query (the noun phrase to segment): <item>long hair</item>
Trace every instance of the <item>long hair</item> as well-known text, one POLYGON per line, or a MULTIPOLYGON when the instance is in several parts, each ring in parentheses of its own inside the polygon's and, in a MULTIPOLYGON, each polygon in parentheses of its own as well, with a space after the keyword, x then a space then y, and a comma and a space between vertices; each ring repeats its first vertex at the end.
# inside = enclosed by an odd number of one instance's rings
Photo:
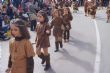
POLYGON ((37 13, 40 14, 44 17, 44 23, 48 23, 49 19, 48 18, 47 13, 42 10, 41 10, 37 13))
MULTIPOLYGON (((30 35, 28 30, 24 21, 20 19, 13 19, 10 24, 13 25, 14 25, 19 28, 21 36, 24 38, 22 39, 30 39, 30 35)), ((14 36, 13 33, 12 36, 14 36)), ((11 31, 11 33, 12 33, 12 32, 11 31)))
POLYGON ((69 17, 70 17, 70 20, 74 19, 73 18, 72 14, 69 8, 70 7, 64 7, 64 9, 67 9, 69 17))
POLYGON ((58 16, 60 16, 60 12, 59 9, 54 9, 52 13, 52 16, 55 17, 55 13, 58 12, 58 16))

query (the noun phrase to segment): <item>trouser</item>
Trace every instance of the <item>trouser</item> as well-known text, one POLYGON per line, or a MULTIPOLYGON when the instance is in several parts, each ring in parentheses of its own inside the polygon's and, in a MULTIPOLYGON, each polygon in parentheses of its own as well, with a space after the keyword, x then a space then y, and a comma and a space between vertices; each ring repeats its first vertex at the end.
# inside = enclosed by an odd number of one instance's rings
POLYGON ((36 27, 36 20, 31 20, 31 31, 34 31, 36 27))
POLYGON ((70 30, 65 30, 64 33, 64 40, 69 39, 70 34, 70 30))

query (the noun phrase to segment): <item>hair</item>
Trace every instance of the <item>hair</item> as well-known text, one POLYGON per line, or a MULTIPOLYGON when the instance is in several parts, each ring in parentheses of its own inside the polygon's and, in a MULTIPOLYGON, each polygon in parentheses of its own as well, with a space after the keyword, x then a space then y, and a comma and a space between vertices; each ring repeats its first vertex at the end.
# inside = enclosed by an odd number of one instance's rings
POLYGON ((69 8, 70 7, 65 7, 62 9, 66 9, 68 12, 68 14, 71 14, 71 12, 69 8))
POLYGON ((72 20, 73 19, 72 14, 69 8, 70 7, 65 7, 63 8, 68 10, 68 15, 70 16, 70 20, 72 20))
POLYGON ((52 13, 53 18, 54 16, 54 15, 57 11, 59 16, 60 16, 60 14, 59 9, 54 9, 52 13))
POLYGON ((46 21, 46 24, 49 20, 47 14, 47 13, 42 10, 41 10, 37 13, 40 14, 44 17, 44 24, 46 21))
MULTIPOLYGON (((10 24, 13 25, 14 25, 19 28, 21 36, 23 39, 30 39, 30 35, 28 30, 24 21, 20 19, 14 19, 12 20, 11 20, 10 24)), ((14 36, 13 33, 12 36, 14 36)), ((11 33, 12 33, 12 32, 11 31, 11 33)))

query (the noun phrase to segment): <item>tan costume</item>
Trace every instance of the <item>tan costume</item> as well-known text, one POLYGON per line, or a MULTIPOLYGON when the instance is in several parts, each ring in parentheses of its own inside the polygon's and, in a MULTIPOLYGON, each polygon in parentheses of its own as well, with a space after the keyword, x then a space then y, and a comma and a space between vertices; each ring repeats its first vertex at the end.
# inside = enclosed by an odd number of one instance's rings
POLYGON ((13 40, 10 44, 10 52, 12 65, 11 68, 11 73, 27 73, 26 67, 27 69, 27 65, 26 62, 27 64, 26 58, 36 55, 35 54, 33 50, 33 48, 30 41, 25 39, 24 39, 20 41, 17 41, 13 40))

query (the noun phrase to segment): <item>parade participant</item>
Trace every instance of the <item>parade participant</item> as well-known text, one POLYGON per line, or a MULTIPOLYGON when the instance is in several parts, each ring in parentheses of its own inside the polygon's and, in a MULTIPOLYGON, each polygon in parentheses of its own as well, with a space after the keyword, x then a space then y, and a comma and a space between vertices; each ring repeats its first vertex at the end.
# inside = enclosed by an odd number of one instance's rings
POLYGON ((87 16, 88 10, 88 0, 85 0, 84 5, 85 16, 87 16))
POLYGON ((65 4, 65 1, 64 0, 60 0, 58 5, 62 8, 65 4))
POLYGON ((92 7, 91 2, 88 2, 87 13, 88 17, 89 16, 91 15, 90 11, 91 13, 91 5, 92 7))
POLYGON ((106 13, 107 13, 107 24, 109 22, 110 18, 110 2, 109 5, 108 5, 106 13))
POLYGON ((72 4, 73 10, 73 14, 74 12, 77 13, 78 9, 78 5, 77 1, 74 1, 72 4))
POLYGON ((99 0, 99 10, 102 9, 103 9, 103 0, 99 0))
POLYGON ((56 48, 55 52, 59 51, 59 44, 62 49, 63 46, 62 41, 62 37, 63 29, 62 28, 63 24, 63 20, 60 16, 59 10, 57 9, 55 9, 52 14, 53 14, 53 18, 51 22, 51 28, 54 27, 53 30, 53 34, 55 38, 55 44, 56 48))
POLYGON ((46 65, 44 69, 45 71, 49 69, 50 67, 50 54, 48 52, 48 47, 50 47, 50 45, 49 36, 51 32, 50 29, 48 22, 48 18, 46 13, 45 12, 41 10, 41 11, 38 12, 37 16, 39 24, 37 24, 36 29, 36 34, 37 34, 36 38, 35 42, 36 40, 36 49, 37 47, 36 52, 38 56, 38 57, 42 59, 42 62, 40 63, 44 64, 46 61, 46 65), (41 48, 43 51, 44 52, 41 52, 41 48))
POLYGON ((63 9, 60 5, 59 7, 58 5, 59 14, 62 18, 63 13, 63 9))
POLYGON ((52 0, 51 3, 52 8, 55 8, 56 4, 56 1, 54 0, 52 0))
POLYGON ((69 21, 72 21, 73 17, 71 13, 69 8, 68 7, 64 7, 64 11, 63 18, 65 28, 64 33, 64 40, 65 42, 69 42, 70 32, 71 26, 71 22, 69 21))
POLYGON ((96 13, 96 9, 97 9, 96 5, 92 2, 91 3, 90 10, 90 14, 94 20, 96 13))
POLYGON ((22 20, 18 19, 16 20, 11 21, 11 33, 14 38, 14 39, 10 41, 10 46, 9 44, 10 48, 9 46, 10 50, 10 55, 8 65, 8 70, 7 68, 6 73, 11 73, 9 72, 14 73, 33 73, 34 66, 34 62, 33 58, 35 54, 33 50, 33 48, 31 42, 28 40, 30 39, 30 35, 27 29, 27 28, 22 20))

